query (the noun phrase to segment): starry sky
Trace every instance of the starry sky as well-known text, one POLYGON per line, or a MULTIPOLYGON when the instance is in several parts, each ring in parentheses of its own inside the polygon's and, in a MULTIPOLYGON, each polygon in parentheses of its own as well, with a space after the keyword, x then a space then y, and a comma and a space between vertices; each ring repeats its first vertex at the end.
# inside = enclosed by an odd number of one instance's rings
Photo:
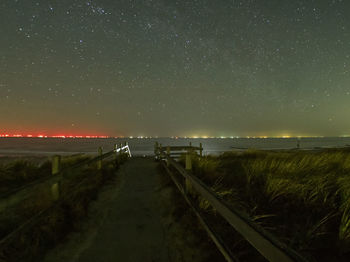
POLYGON ((340 0, 163 0, 0 0, 0 132, 18 133, 73 134, 95 134, 117 136, 246 136, 313 135, 336 136, 350 134, 350 3, 340 0))

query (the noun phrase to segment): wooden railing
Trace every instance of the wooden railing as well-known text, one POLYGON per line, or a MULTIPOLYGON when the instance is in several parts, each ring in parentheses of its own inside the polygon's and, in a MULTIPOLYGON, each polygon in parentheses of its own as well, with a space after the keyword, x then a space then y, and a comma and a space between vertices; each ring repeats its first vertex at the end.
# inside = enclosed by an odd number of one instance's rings
POLYGON ((162 154, 163 156, 165 152, 166 154, 166 155, 171 157, 173 158, 177 158, 185 153, 190 152, 197 152, 197 150, 199 155, 201 158, 203 154, 203 150, 202 143, 199 144, 199 147, 192 146, 192 144, 190 141, 189 146, 167 146, 163 147, 162 144, 157 143, 159 142, 156 142, 154 148, 154 153, 157 159, 158 157, 158 160, 162 154))
MULTIPOLYGON (((203 152, 202 146, 198 147, 189 146, 177 147, 168 146, 164 147, 156 143, 155 148, 155 153, 156 159, 160 159, 163 166, 189 205, 194 211, 202 225, 227 261, 238 261, 228 246, 212 228, 200 211, 190 196, 189 192, 195 190, 198 195, 210 203, 215 210, 263 256, 270 262, 284 262, 301 261, 305 262, 306 260, 294 251, 286 246, 253 222, 247 217, 238 211, 231 208, 222 200, 207 186, 199 179, 191 173, 192 167, 192 158, 196 150, 203 152), (178 152, 180 151, 186 155, 185 168, 178 163, 172 156, 177 154, 172 154, 172 147, 178 152), (183 179, 178 179, 175 172, 181 175, 183 179)), ((199 156, 196 157, 201 157, 201 153, 199 156)))
MULTIPOLYGON (((113 156, 116 164, 118 163, 119 155, 126 154, 131 157, 130 149, 127 143, 124 144, 114 145, 114 149, 104 154, 101 147, 98 148, 98 155, 91 159, 87 159, 70 166, 61 169, 61 156, 57 155, 52 157, 52 170, 50 174, 25 185, 12 190, 0 195, 0 212, 4 212, 8 208, 12 207, 26 199, 30 198, 31 194, 40 186, 47 185, 50 187, 53 200, 58 202, 60 198, 60 183, 65 179, 67 179, 71 176, 64 176, 64 174, 68 174, 77 169, 97 162, 97 169, 101 171, 103 164, 103 160, 113 156)), ((29 219, 12 232, 0 240, 0 246, 17 234, 22 229, 29 226, 45 213, 55 207, 54 205, 36 214, 29 219)))

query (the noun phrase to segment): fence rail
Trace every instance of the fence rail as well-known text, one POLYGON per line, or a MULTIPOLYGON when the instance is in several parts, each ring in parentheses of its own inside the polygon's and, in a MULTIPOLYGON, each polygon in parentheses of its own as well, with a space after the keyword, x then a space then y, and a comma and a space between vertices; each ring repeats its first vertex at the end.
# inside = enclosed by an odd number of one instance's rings
MULTIPOLYGON (((102 155, 102 148, 99 148, 99 155, 91 159, 87 159, 79 162, 66 168, 60 169, 60 156, 54 156, 52 160, 52 171, 50 176, 50 174, 34 181, 6 192, 0 195, 0 212, 1 212, 8 207, 16 204, 20 202, 29 196, 35 187, 40 185, 44 183, 49 183, 54 185, 58 183, 64 179, 63 174, 86 165, 89 165, 96 162, 100 162, 104 159, 108 158, 114 154, 122 153, 126 153, 131 156, 130 147, 125 143, 124 147, 122 144, 119 147, 115 145, 114 149, 102 155)), ((58 189, 53 189, 53 191, 57 191, 58 189)), ((103 166, 99 166, 99 170, 100 168, 103 166)), ((55 194, 55 192, 52 193, 55 194)))
POLYGON ((157 143, 159 142, 156 142, 154 148, 154 153, 157 159, 158 157, 158 160, 160 156, 165 153, 166 154, 173 157, 177 158, 183 154, 185 152, 194 152, 198 151, 198 152, 201 158, 202 157, 203 151, 202 143, 200 143, 199 147, 192 146, 191 141, 189 145, 190 146, 167 146, 163 147, 162 144, 157 143))
POLYGON ((186 168, 183 167, 171 157, 171 146, 163 147, 156 143, 155 148, 155 152, 156 158, 162 160, 162 164, 187 202, 192 208, 202 224, 216 245, 227 261, 238 261, 227 246, 220 238, 210 227, 193 203, 189 197, 188 192, 193 189, 204 199, 208 201, 221 216, 239 233, 262 255, 270 262, 284 262, 307 261, 294 251, 287 247, 239 212, 229 207, 207 186, 199 179, 191 173, 192 166, 191 159, 194 150, 203 150, 201 144, 199 148, 190 146, 176 147, 176 149, 180 149, 186 150, 186 168), (171 166, 176 171, 185 179, 185 184, 179 181, 170 169, 171 166))
POLYGON ((12 206, 22 201, 26 198, 32 193, 35 186, 41 185, 44 183, 49 183, 51 186, 51 190, 52 196, 55 201, 53 205, 37 213, 20 225, 13 231, 1 239, 0 240, 0 247, 1 247, 10 240, 23 230, 30 227, 37 222, 40 217, 57 207, 60 198, 59 191, 59 182, 66 178, 62 175, 65 173, 86 165, 97 162, 97 169, 102 169, 102 160, 106 159, 114 155, 114 160, 117 161, 119 155, 126 153, 130 158, 131 156, 130 148, 126 142, 125 145, 120 144, 120 146, 116 145, 115 144, 114 149, 104 154, 103 154, 101 146, 98 150, 98 156, 94 157, 95 158, 85 160, 68 167, 60 170, 60 156, 54 156, 52 160, 52 171, 50 176, 39 179, 31 183, 25 185, 0 196, 0 212, 7 208, 12 206))

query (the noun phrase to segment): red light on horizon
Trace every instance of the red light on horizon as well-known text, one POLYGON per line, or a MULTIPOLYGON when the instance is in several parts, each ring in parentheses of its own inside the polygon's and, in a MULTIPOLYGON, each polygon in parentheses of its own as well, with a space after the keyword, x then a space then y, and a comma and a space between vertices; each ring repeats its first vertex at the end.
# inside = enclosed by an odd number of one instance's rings
POLYGON ((24 134, 1 134, 0 132, 0 137, 13 138, 13 137, 20 138, 25 138, 23 137, 32 138, 109 138, 109 136, 107 136, 101 135, 103 136, 95 135, 50 135, 40 134, 36 135, 28 134, 22 135, 24 134))

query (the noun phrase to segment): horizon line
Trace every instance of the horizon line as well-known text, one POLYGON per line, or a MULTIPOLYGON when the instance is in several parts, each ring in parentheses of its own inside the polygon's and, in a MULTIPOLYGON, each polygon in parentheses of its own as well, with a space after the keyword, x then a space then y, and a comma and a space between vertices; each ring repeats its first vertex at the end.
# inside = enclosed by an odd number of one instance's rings
POLYGON ((20 134, 0 134, 0 138, 62 138, 60 139, 69 138, 73 138, 94 139, 98 138, 105 139, 109 139, 113 138, 118 139, 122 138, 123 139, 156 139, 160 138, 181 139, 243 139, 261 139, 278 138, 282 138, 287 139, 294 138, 298 139, 303 138, 319 138, 334 137, 338 138, 345 137, 350 137, 350 135, 326 136, 321 136, 317 135, 313 136, 288 136, 284 135, 278 136, 119 136, 97 135, 41 135, 43 134, 36 135, 28 134, 24 135, 20 134))

